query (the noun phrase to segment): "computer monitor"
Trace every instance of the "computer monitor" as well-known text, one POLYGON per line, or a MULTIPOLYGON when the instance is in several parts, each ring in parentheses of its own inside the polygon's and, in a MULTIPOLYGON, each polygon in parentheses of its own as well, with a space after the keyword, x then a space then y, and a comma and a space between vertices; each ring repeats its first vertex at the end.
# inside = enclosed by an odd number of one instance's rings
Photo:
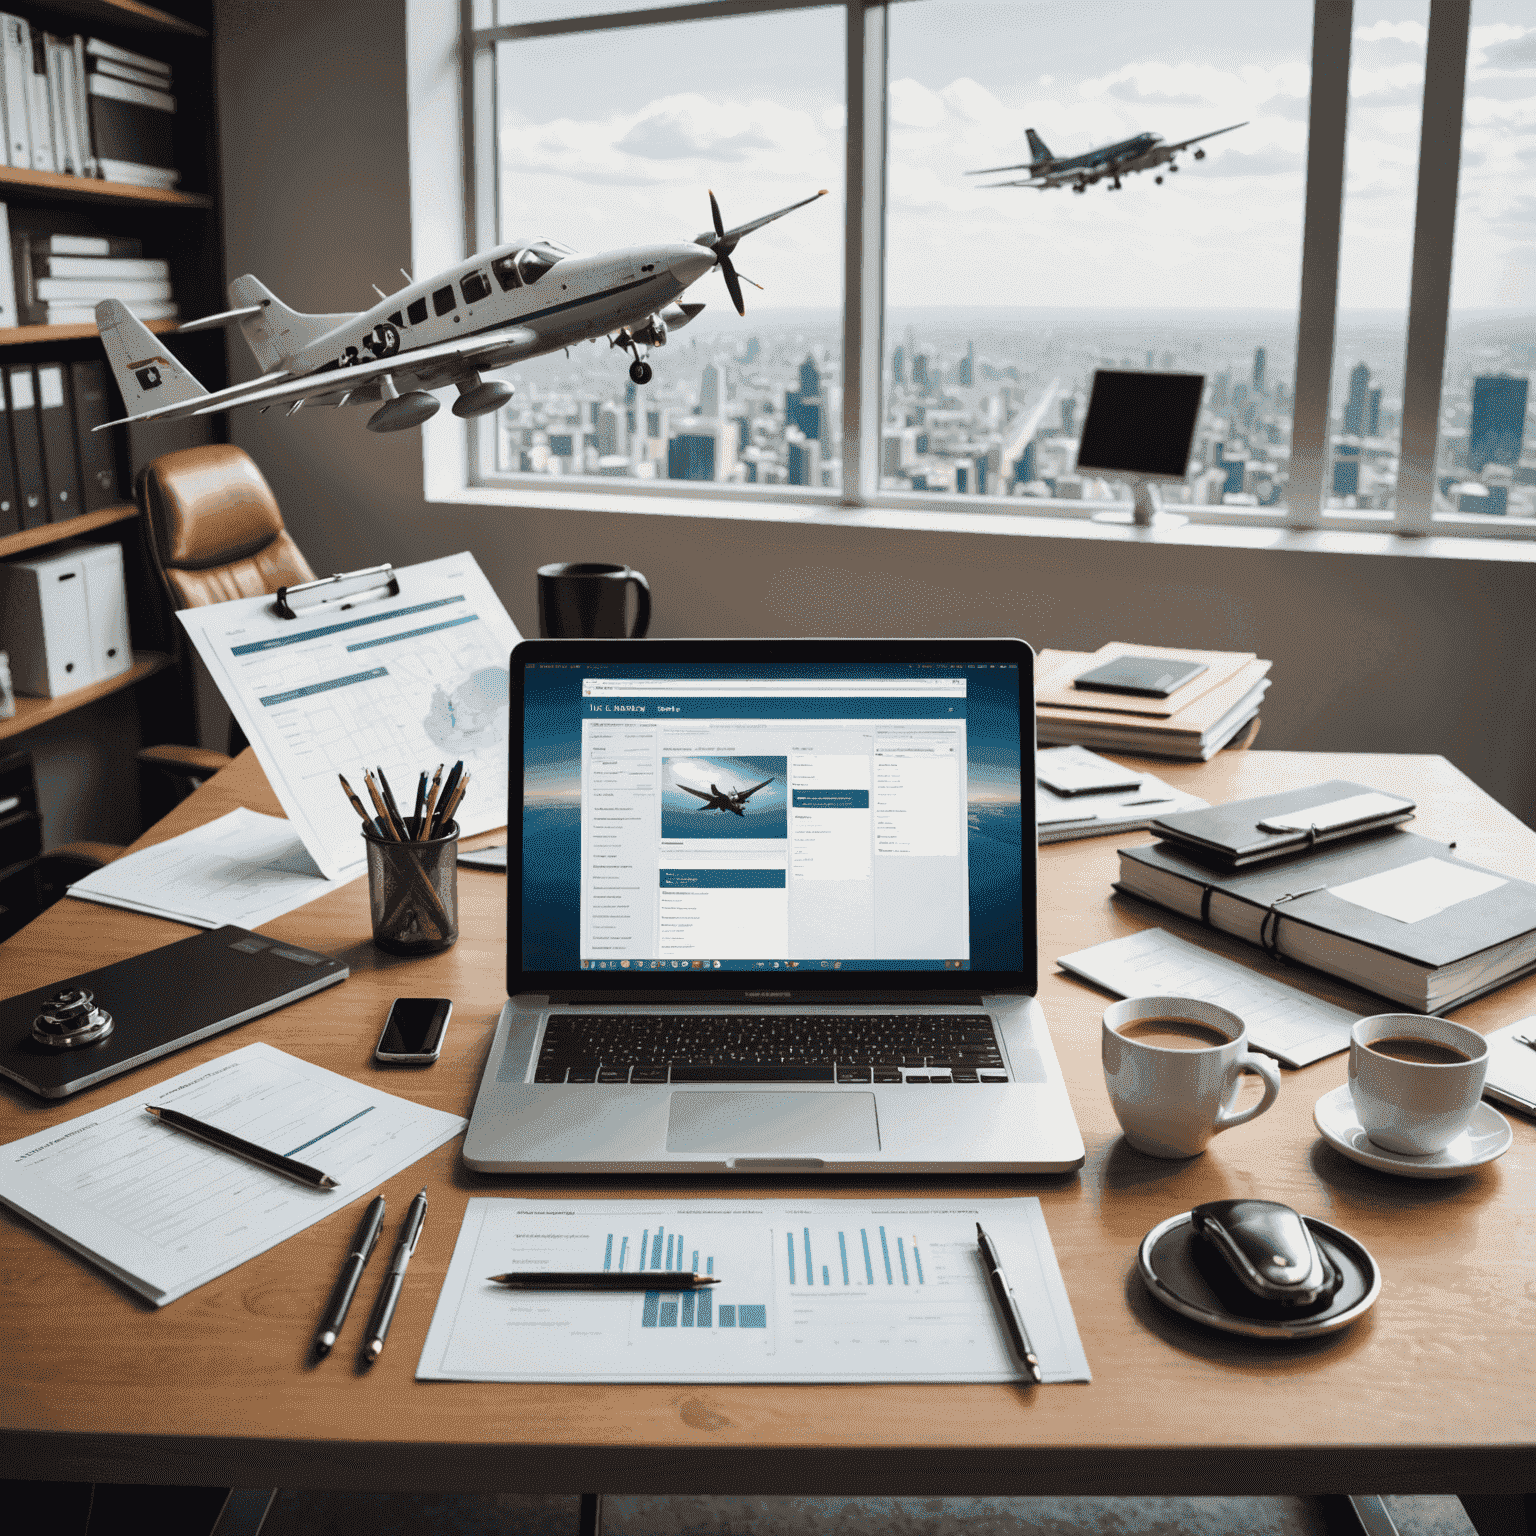
POLYGON ((1077 455, 1078 468, 1128 480, 1134 489, 1132 514, 1099 514, 1097 521, 1132 521, 1138 526, 1170 525, 1188 520, 1161 511, 1153 486, 1157 483, 1182 483, 1185 478, 1205 380, 1202 374, 1096 370, 1077 455))

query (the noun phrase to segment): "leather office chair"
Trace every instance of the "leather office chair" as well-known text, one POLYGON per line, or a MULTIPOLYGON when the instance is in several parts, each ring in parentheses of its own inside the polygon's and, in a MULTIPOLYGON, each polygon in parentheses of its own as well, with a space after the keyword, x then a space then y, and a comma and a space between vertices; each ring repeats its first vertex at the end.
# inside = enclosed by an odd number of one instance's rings
MULTIPOLYGON (((136 483, 136 499, 146 521, 153 558, 174 608, 181 609, 274 592, 278 587, 313 580, 315 574, 288 533, 272 490, 251 457, 235 445, 212 444, 176 451, 157 458, 143 468, 136 483)), ((155 774, 161 790, 146 794, 146 814, 155 800, 160 802, 152 821, 230 761, 229 755, 189 746, 167 745, 145 748, 137 754, 138 761, 155 774)), ((235 726, 231 728, 231 753, 245 745, 235 726)))

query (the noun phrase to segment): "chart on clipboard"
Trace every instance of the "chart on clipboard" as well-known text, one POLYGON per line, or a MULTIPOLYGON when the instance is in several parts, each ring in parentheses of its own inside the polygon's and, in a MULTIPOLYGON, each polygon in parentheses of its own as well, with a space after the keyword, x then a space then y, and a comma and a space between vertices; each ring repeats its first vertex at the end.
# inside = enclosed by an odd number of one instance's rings
POLYGON ((413 790, 422 767, 462 760, 473 782, 456 818, 464 835, 504 825, 507 800, 509 653, 521 637, 472 555, 465 553, 393 571, 387 584, 326 600, 322 582, 310 602, 283 613, 270 595, 184 610, 177 615, 255 752, 282 806, 322 875, 334 879, 357 871, 365 857, 359 822, 337 783, 338 773, 357 780, 364 766, 382 769, 398 789, 413 790))

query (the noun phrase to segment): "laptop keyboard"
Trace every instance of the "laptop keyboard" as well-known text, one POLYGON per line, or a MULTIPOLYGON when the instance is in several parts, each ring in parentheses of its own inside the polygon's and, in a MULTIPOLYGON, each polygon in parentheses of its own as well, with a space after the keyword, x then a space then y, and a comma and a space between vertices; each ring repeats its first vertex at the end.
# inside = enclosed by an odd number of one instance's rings
POLYGON ((594 1083, 609 1084, 811 1082, 900 1084, 1003 1083, 1009 1080, 989 1015, 627 1015, 562 1013, 550 1016, 534 1076, 535 1083, 594 1083))

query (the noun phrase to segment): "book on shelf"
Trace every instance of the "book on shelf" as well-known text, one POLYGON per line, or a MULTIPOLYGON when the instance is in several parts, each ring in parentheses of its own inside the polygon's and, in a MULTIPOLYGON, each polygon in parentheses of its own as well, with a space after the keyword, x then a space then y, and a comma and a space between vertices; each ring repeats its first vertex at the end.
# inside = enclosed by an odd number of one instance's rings
MULTIPOLYGON (((95 305, 64 301, 45 305, 43 317, 38 323, 50 325, 96 325, 95 305)), ((159 301, 128 300, 125 305, 135 317, 147 323, 157 321, 178 319, 180 306, 173 300, 159 301)))
POLYGON ((167 279, 122 279, 103 276, 88 278, 56 278, 38 277, 34 274, 29 285, 30 293, 34 302, 54 303, 91 304, 107 298, 116 298, 125 302, 167 300, 171 299, 171 285, 167 279))
POLYGON ((14 327, 20 324, 10 231, 8 206, 0 202, 0 328, 14 327))
POLYGON ((5 369, 18 505, 22 529, 30 529, 45 526, 49 520, 49 510, 35 398, 35 385, 31 364, 11 365, 5 369))
POLYGON ((49 238, 45 236, 32 241, 32 270, 35 277, 72 280, 97 279, 168 282, 170 264, 163 258, 58 255, 51 252, 49 238))
POLYGON ((73 415, 66 390, 64 365, 55 362, 36 364, 39 435, 43 449, 44 473, 51 521, 57 523, 79 515, 85 510, 82 499, 73 415))
MULTIPOLYGON (((70 236, 15 233, 10 243, 16 325, 54 325, 94 323, 94 305, 109 297, 126 302, 140 320, 176 318, 179 312, 173 298, 167 261, 137 255, 97 256, 56 252, 55 243, 70 236)), ((110 248, 114 244, 140 249, 137 241, 117 243, 103 236, 98 243, 110 248)), ((94 237, 73 237, 82 243, 94 237)))
POLYGON ((173 160, 171 125, 176 106, 168 64, 94 38, 52 35, 15 15, 0 12, 0 95, 6 143, 4 160, 14 166, 162 188, 174 187, 179 179, 173 160))
MULTIPOLYGON (((1256 658, 1244 661, 1225 681, 1209 689, 1170 717, 1130 713, 1115 707, 1066 707, 1036 702, 1037 738, 1043 744, 1075 744, 1097 749, 1192 760, 1208 760, 1246 728, 1257 714, 1269 685, 1270 661, 1256 658)), ((1061 688, 1070 687, 1072 677, 1109 658, 1101 652, 1079 653, 1046 649, 1039 652, 1036 663, 1036 699, 1055 697, 1061 688)), ((1112 696, 1098 695, 1107 702, 1112 696)))
POLYGON ((54 233, 33 234, 31 241, 33 251, 39 255, 51 257, 91 257, 138 258, 143 256, 142 241, 135 237, 54 233))
POLYGON ((104 360, 96 358, 72 363, 68 369, 75 436, 79 451, 83 510, 89 512, 116 504, 121 500, 117 454, 113 433, 95 431, 117 415, 104 360))
POLYGON ((5 390, 0 387, 0 536, 21 531, 24 527, 17 488, 12 449, 8 404, 5 390))
POLYGON ((1309 853, 1245 869, 1229 870, 1170 842, 1119 850, 1120 878, 1116 887, 1422 1013, 1440 1013, 1502 985, 1536 966, 1536 885, 1489 871, 1456 857, 1450 846, 1401 829, 1387 829, 1353 841, 1331 844, 1309 853))

